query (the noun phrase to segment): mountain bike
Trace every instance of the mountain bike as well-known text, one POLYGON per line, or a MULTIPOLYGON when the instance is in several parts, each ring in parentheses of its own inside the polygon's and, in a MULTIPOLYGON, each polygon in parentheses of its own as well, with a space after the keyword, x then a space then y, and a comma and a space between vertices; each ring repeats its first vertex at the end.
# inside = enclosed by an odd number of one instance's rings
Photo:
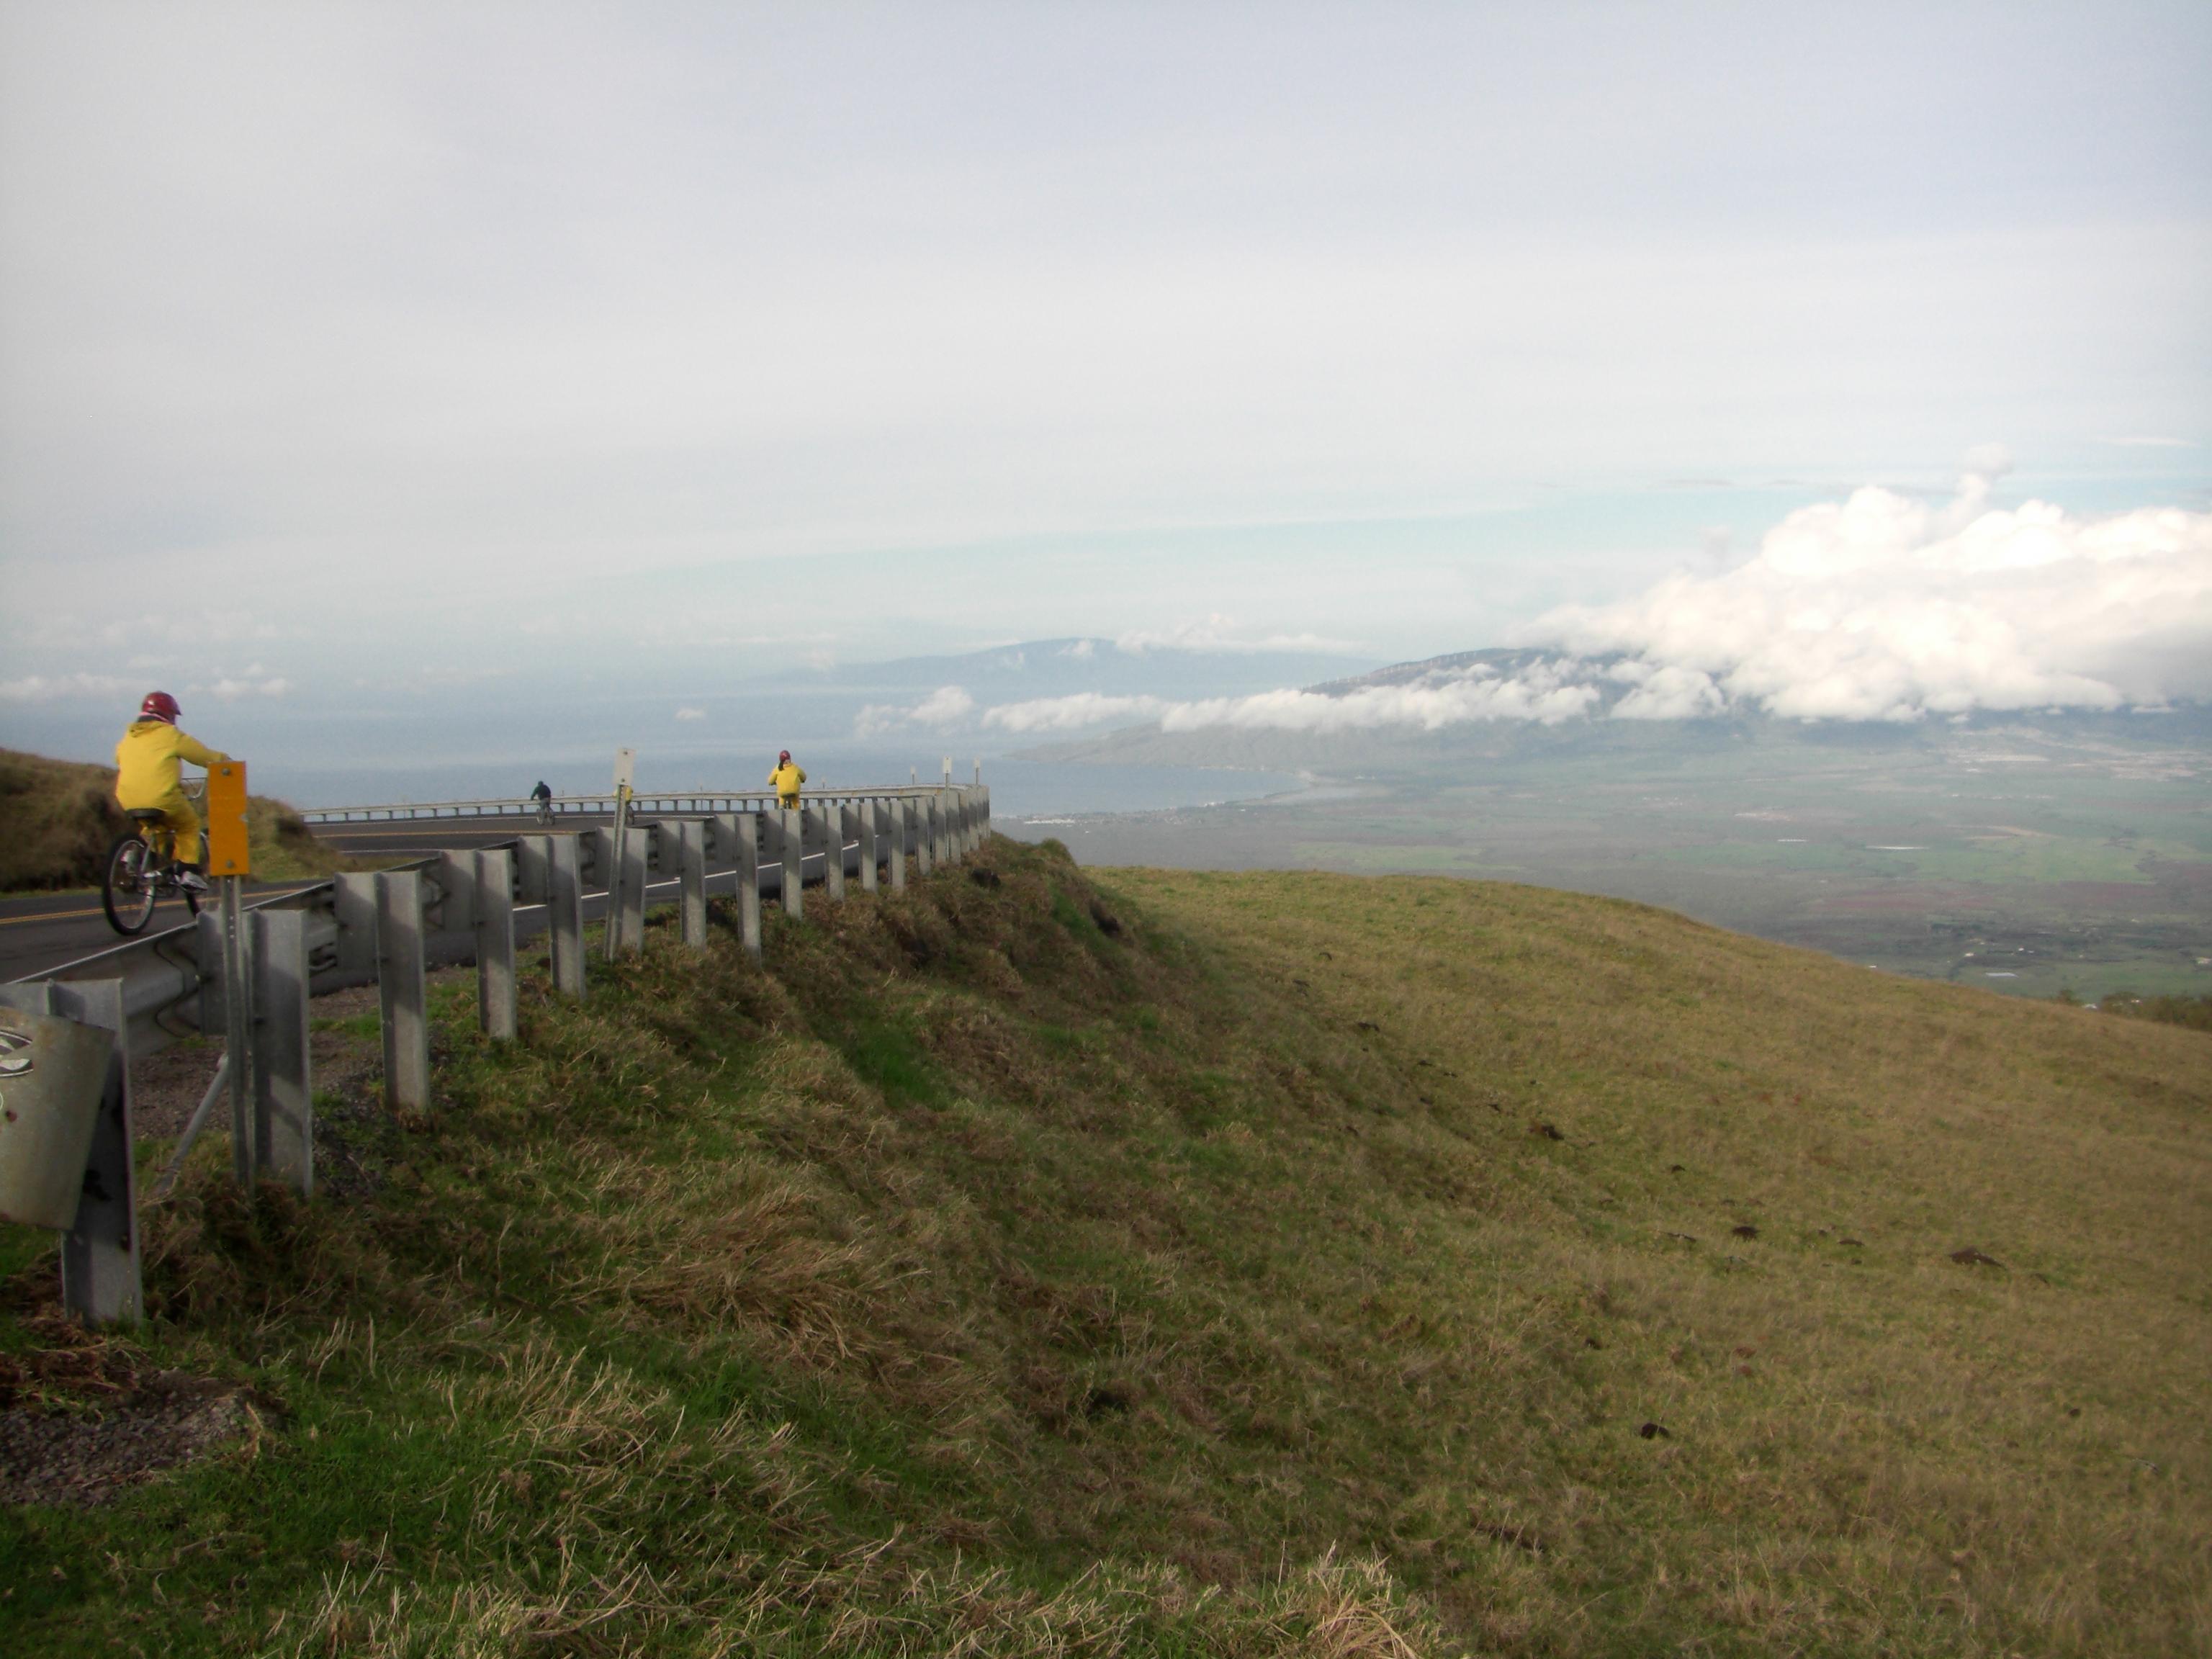
POLYGON ((115 932, 129 938, 144 931, 161 898, 170 896, 182 897, 190 914, 198 915, 200 894, 179 881, 173 871, 173 836, 159 809, 132 809, 127 812, 137 827, 120 836, 111 845, 105 865, 101 894, 106 917, 115 932))

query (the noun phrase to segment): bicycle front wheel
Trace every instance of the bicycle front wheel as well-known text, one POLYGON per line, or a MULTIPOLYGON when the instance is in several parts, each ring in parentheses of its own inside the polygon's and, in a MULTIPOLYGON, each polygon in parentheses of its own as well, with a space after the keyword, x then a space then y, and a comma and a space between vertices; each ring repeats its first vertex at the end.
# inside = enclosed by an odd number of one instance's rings
POLYGON ((157 898, 157 882, 151 850, 143 837, 128 833, 114 842, 106 861, 102 887, 102 904, 109 924, 119 935, 131 936, 143 931, 153 914, 157 898))

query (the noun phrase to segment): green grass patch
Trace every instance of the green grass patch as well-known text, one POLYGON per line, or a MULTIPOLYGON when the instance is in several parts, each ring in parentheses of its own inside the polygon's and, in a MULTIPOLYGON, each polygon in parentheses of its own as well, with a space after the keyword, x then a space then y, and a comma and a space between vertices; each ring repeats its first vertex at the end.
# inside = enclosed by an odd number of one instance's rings
POLYGON ((309 1023, 311 1030, 338 1033, 362 1039, 378 1039, 381 1032, 380 1014, 375 1010, 357 1014, 340 1017, 311 1017, 309 1023))
POLYGON ((856 1025, 843 1034, 837 1046, 860 1079, 881 1091, 888 1103, 899 1105, 942 1106, 949 1099, 945 1081, 914 1032, 902 1024, 873 1020, 856 1025))

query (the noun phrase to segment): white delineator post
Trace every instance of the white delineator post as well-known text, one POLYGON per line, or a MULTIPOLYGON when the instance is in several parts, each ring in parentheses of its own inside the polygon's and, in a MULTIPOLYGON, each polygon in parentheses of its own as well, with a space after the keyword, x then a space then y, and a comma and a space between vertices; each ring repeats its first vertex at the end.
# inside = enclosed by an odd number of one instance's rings
POLYGON ((611 963, 623 946, 623 932, 626 918, 622 893, 623 878, 627 873, 627 831, 635 778, 635 750, 626 747, 617 750, 614 771, 615 807, 611 833, 605 843, 610 854, 602 874, 608 891, 604 937, 604 956, 611 963))

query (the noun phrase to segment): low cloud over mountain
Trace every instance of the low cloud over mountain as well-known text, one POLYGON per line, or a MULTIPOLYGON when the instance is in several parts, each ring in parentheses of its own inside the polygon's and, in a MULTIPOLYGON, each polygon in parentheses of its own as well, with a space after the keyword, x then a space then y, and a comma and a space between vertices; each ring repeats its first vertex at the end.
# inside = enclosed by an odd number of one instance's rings
POLYGON ((1535 623, 1525 648, 1441 658, 1321 686, 1193 700, 1086 692, 984 706, 957 685, 943 687, 915 707, 871 708, 876 730, 910 725, 1056 734, 1151 720, 1168 732, 1216 728, 1326 732, 1396 726, 1431 731, 1470 722, 1689 719, 1744 711, 1788 719, 1893 722, 1982 712, 2050 708, 2109 711, 2212 699, 2212 514, 2158 507, 2089 519, 2039 501, 2005 509, 1990 505, 1991 487, 2007 465, 2002 452, 1980 451, 1950 502, 1932 504, 1874 486, 1791 514, 1765 536, 1755 557, 1719 576, 1679 574, 1618 605, 1561 607, 1535 623))
POLYGON ((1996 468, 1966 475, 1955 501, 1938 508, 1875 488, 1792 514, 1769 533, 1752 561, 1717 578, 1677 575, 1624 605, 1556 611, 1537 625, 1540 635, 1573 655, 1625 658, 1616 672, 1635 688, 1611 709, 1617 717, 1675 718, 1745 704, 1780 717, 1863 720, 2051 707, 2107 709, 2212 696, 2212 514, 2149 508, 2092 520, 2034 501, 2010 511, 1988 507, 1996 468))

